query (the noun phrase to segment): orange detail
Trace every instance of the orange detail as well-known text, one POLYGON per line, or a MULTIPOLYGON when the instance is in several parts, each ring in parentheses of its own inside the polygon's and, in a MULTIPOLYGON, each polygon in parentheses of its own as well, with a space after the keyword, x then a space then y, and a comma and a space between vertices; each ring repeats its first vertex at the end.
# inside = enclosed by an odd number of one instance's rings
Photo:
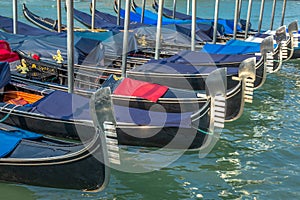
POLYGON ((6 91, 4 95, 4 102, 13 104, 20 105, 31 104, 39 100, 39 99, 43 98, 43 96, 19 91, 6 91), (23 104, 24 103, 26 104, 23 104))

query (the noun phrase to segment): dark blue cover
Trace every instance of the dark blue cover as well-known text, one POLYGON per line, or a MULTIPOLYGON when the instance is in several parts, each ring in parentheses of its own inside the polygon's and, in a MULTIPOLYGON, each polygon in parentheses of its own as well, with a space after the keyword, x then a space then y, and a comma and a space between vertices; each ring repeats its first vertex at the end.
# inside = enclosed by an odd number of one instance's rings
MULTIPOLYGON (((218 19, 218 24, 219 24, 223 25, 225 29, 225 33, 230 34, 234 33, 233 32, 234 24, 234 20, 232 20, 218 19)), ((177 20, 168 18, 163 16, 162 20, 164 25, 165 24, 176 23, 176 24, 187 23, 191 23, 191 20, 177 20)), ((150 19, 157 21, 158 17, 159 16, 155 13, 148 10, 145 10, 145 14, 144 16, 150 19)), ((198 23, 208 23, 212 25, 213 25, 214 21, 215 20, 209 19, 205 19, 197 18, 196 21, 198 23)), ((142 9, 138 7, 135 8, 135 9, 138 14, 141 15, 142 13, 142 9)), ((238 24, 237 29, 237 31, 242 31, 241 27, 238 24)))
MULTIPOLYGON (((168 62, 176 63, 180 64, 199 65, 208 64, 208 63, 212 65, 214 64, 218 64, 219 65, 225 63, 234 63, 241 62, 246 59, 254 56, 252 55, 243 55, 223 54, 213 54, 202 52, 186 50, 182 51, 175 55, 168 58, 162 59, 168 62)), ((257 60, 259 60, 261 56, 256 56, 257 60)))
MULTIPOLYGON (((137 72, 142 72, 146 74, 148 73, 169 74, 188 74, 186 75, 192 74, 196 74, 207 75, 218 68, 219 67, 211 66, 197 66, 181 64, 174 63, 163 61, 165 60, 156 61, 158 60, 150 60, 150 61, 146 63, 141 66, 136 67, 130 71, 137 72)), ((237 74, 238 72, 238 68, 234 67, 227 67, 227 74, 231 75, 233 74, 237 74)))
POLYGON ((89 99, 78 95, 60 91, 54 91, 48 95, 31 105, 33 107, 31 111, 31 112, 36 113, 42 114, 48 117, 53 118, 68 120, 80 119, 83 120, 91 120, 89 106, 89 99))
POLYGON ((147 125, 151 126, 170 127, 175 127, 190 128, 191 126, 191 120, 190 116, 192 115, 192 112, 180 113, 169 113, 161 112, 149 111, 141 109, 124 107, 122 106, 114 105, 114 110, 117 123, 118 122, 128 123, 132 123, 138 125, 138 126, 147 125))
POLYGON ((22 139, 37 139, 41 137, 43 137, 39 134, 38 134, 20 129, 17 129, 13 131, 6 131, 0 130, 0 158, 2 158, 4 157, 14 150, 17 145, 19 144, 22 139))
MULTIPOLYGON (((191 20, 193 16, 189 15, 179 12, 175 11, 175 15, 174 13, 176 19, 180 19, 191 20)), ((163 14, 169 17, 173 17, 173 10, 168 9, 164 7, 163 8, 163 14)), ((239 23, 238 27, 241 26, 241 29, 244 30, 245 30, 246 26, 246 20, 244 19, 240 19, 239 21, 240 25, 239 23)), ((156 0, 152 6, 156 11, 157 13, 158 11, 158 5, 156 0)), ((231 21, 230 24, 234 23, 233 20, 227 19, 225 20, 227 21, 231 21)), ((251 28, 252 23, 249 23, 249 28, 251 28)), ((214 24, 214 20, 212 19, 210 19, 212 24, 213 22, 214 24)), ((202 19, 197 17, 196 19, 202 19)), ((225 19, 221 19, 219 20, 223 20, 225 19)), ((218 23, 220 24, 219 21, 218 23)))
MULTIPOLYGON (((74 18, 80 22, 81 23, 90 28, 91 28, 91 15, 88 14, 80 11, 76 9, 74 9, 74 18)), ((100 19, 102 20, 97 20, 95 17, 95 28, 104 29, 119 31, 117 30, 122 29, 121 27, 117 25, 107 21, 100 19)))
MULTIPOLYGON (((58 37, 54 35, 50 35, 30 36, 22 35, 0 32, 0 39, 5 40, 10 44, 12 50, 20 50, 28 54, 37 54, 43 60, 47 60, 55 63, 52 56, 57 54, 57 50, 60 50, 65 63, 67 62, 67 41, 66 37, 58 37)), ((104 50, 103 46, 99 40, 95 40, 87 38, 79 37, 75 37, 74 40, 75 51, 74 52, 74 64, 84 64, 99 65, 103 59, 104 55, 104 50), (88 57, 88 55, 92 56, 94 57, 88 57)))
MULTIPOLYGON (((95 10, 95 16, 97 20, 104 20, 113 24, 117 24, 117 17, 107 13, 100 12, 99 10, 95 10)), ((132 28, 137 28, 143 26, 145 25, 141 23, 140 22, 140 17, 138 20, 137 17, 139 16, 132 12, 130 12, 130 22, 129 26, 132 30, 132 28)), ((144 24, 154 24, 153 20, 145 19, 144 19, 147 23, 144 24)), ((120 21, 120 26, 123 27, 124 25, 124 19, 121 18, 120 21)), ((124 10, 121 10, 121 14, 122 12, 125 17, 125 15, 124 10)))
POLYGON ((0 62, 0 89, 2 88, 9 83, 11 79, 10 68, 9 63, 7 62, 0 62))

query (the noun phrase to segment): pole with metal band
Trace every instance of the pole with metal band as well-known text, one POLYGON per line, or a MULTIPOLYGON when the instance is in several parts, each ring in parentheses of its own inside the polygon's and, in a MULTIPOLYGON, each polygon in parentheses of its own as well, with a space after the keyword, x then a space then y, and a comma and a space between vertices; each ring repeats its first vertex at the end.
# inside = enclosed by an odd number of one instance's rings
POLYGON ((57 0, 57 30, 60 34, 61 30, 61 0, 57 0))
POLYGON ((258 35, 261 31, 262 23, 264 11, 265 0, 262 0, 261 3, 260 14, 258 28, 258 35))
POLYGON ((74 0, 66 0, 67 12, 67 53, 68 63, 67 61, 68 67, 68 91, 69 93, 73 93, 74 91, 74 30, 73 32, 74 27, 73 8, 74 8, 73 1, 74 0))
POLYGON ((13 34, 17 34, 17 29, 18 29, 17 25, 18 19, 18 13, 17 4, 17 0, 13 0, 13 34))
POLYGON ((274 19, 275 15, 276 7, 276 0, 273 0, 273 4, 272 9, 271 19, 270 30, 273 30, 274 19))
POLYGON ((121 9, 121 0, 118 0, 118 7, 117 20, 117 25, 120 26, 121 22, 121 13, 120 15, 121 9))
POLYGON ((239 4, 238 13, 238 22, 240 19, 242 7, 242 0, 239 0, 239 4))
POLYGON ((155 59, 159 59, 160 55, 161 36, 162 19, 162 15, 163 9, 164 0, 159 0, 158 16, 157 23, 156 38, 155 55, 155 59))
POLYGON ((217 36, 217 28, 218 24, 219 8, 219 0, 216 0, 215 3, 215 7, 214 22, 214 26, 213 39, 213 43, 216 44, 217 36))
POLYGON ((234 23, 233 38, 234 39, 236 39, 237 32, 238 18, 238 14, 239 4, 239 0, 236 0, 235 5, 235 10, 234 23))
POLYGON ((195 42, 196 30, 196 8, 197 0, 192 0, 192 22, 191 37, 191 51, 195 51, 195 44, 196 40, 195 42))
POLYGON ((173 17, 172 15, 173 19, 175 19, 176 6, 177 2, 176 0, 173 0, 173 17))
POLYGON ((285 25, 284 24, 285 13, 286 9, 286 5, 287 1, 285 0, 283 0, 283 4, 282 13, 281 26, 285 25))
POLYGON ((142 7, 141 20, 141 21, 139 22, 144 23, 144 16, 145 12, 146 0, 143 0, 142 3, 142 7))
POLYGON ((249 0, 248 5, 247 18, 246 23, 245 36, 245 40, 248 36, 249 28, 251 15, 252 7, 252 0, 249 0))
POLYGON ((92 31, 94 31, 95 27, 95 14, 96 4, 96 0, 92 0, 92 19, 91 23, 92 21, 91 26, 92 31))
POLYGON ((122 77, 126 77, 127 63, 128 45, 128 36, 129 30, 128 32, 129 27, 130 15, 130 10, 131 0, 126 0, 125 11, 124 29, 123 43, 122 60, 122 77))

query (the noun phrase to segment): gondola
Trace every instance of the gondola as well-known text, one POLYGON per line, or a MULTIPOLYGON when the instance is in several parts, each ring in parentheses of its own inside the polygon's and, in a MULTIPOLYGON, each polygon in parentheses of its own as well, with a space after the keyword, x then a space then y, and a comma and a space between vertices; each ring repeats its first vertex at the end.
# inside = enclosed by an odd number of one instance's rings
POLYGON ((95 133, 93 124, 90 119, 88 110, 84 109, 87 103, 82 96, 68 94, 64 92, 50 90, 43 87, 39 87, 24 83, 25 82, 10 81, 10 72, 9 65, 6 61, 1 63, 1 73, 2 77, 1 84, 2 91, 1 93, 0 114, 0 118, 2 122, 10 125, 15 126, 31 131, 66 138, 85 140, 92 137, 95 133), (78 112, 73 114, 77 110, 78 112))
MULTIPOLYGON (((163 15, 168 18, 173 19, 191 20, 192 18, 192 16, 176 11, 175 11, 173 15, 173 10, 168 9, 164 7, 163 8, 163 15)), ((232 30, 234 30, 233 29, 232 25, 234 24, 234 20, 226 19, 218 19, 218 24, 221 24, 226 26, 232 30)), ((245 30, 246 24, 246 20, 242 19, 239 20, 239 25, 241 30, 245 30)), ((152 8, 157 12, 158 12, 158 4, 156 0, 154 0, 152 4, 152 8)), ((214 21, 215 20, 209 19, 202 19, 203 21, 213 23, 214 21)), ((137 4, 134 2, 132 6, 134 8, 138 8, 137 4)), ((201 20, 201 18, 196 17, 196 19, 201 20)), ((249 28, 251 28, 251 23, 248 25, 250 25, 249 28)))
MULTIPOLYGON (((57 32, 58 30, 58 21, 50 18, 42 18, 29 11, 26 6, 24 2, 22 7, 25 18, 37 26, 45 30, 52 32, 57 32)), ((74 27, 74 31, 91 31, 91 30, 74 27)), ((99 29, 94 29, 93 32, 103 32, 108 30, 104 29, 98 28, 99 29)), ((68 30, 67 29, 66 25, 62 24, 61 26, 61 30, 64 31, 68 30)))
MULTIPOLYGON (((138 126, 134 125, 139 119, 139 110, 134 110, 131 108, 125 107, 122 115, 116 116, 116 111, 121 108, 114 105, 111 115, 107 116, 100 112, 104 105, 111 103, 109 100, 99 99, 97 93, 93 96, 91 100, 94 104, 91 108, 95 122, 100 118, 105 118, 105 123, 100 122, 104 120, 99 120, 95 127, 102 127, 105 132, 106 137, 115 145, 120 144, 120 141, 131 144, 147 146, 149 145, 162 148, 172 148, 185 149, 189 148, 198 150, 210 145, 212 139, 217 138, 218 129, 223 127, 223 122, 222 115, 224 116, 225 91, 226 79, 224 79, 225 73, 225 69, 220 69, 215 71, 207 79, 207 83, 210 88, 209 93, 209 97, 205 107, 199 110, 191 113, 181 113, 180 117, 181 121, 179 126, 175 127, 170 126, 170 123, 175 123, 176 114, 172 115, 172 116, 164 112, 156 112, 148 113, 149 118, 138 126), (196 127, 203 123, 203 118, 209 121, 207 129, 197 129, 196 127), (209 109, 206 107, 212 107, 209 109)), ((106 91, 110 94, 110 90, 106 91)))
POLYGON ((108 185, 110 174, 108 166, 107 168, 108 160, 106 145, 104 135, 100 131, 84 143, 73 142, 52 138, 1 123, 0 126, 0 181, 25 184, 37 186, 50 187, 64 189, 73 189, 87 191, 101 191, 108 185))
MULTIPOLYGON (((229 20, 219 19, 218 22, 219 26, 220 24, 218 31, 220 31, 220 27, 222 27, 223 30, 222 33, 227 34, 233 34, 233 20, 229 20)), ((162 19, 162 24, 163 22, 168 23, 177 23, 175 24, 182 23, 191 23, 191 19, 173 19, 163 16, 162 19)), ((149 10, 145 9, 144 12, 144 17, 157 21, 158 17, 157 13, 155 13, 149 10)), ((132 7, 132 8, 137 15, 138 15, 140 19, 142 14, 142 10, 133 0, 132 7)), ((196 19, 196 23, 206 23, 211 25, 213 21, 214 20, 198 18, 196 19)), ((242 31, 242 29, 238 24, 237 29, 237 31, 242 31)), ((116 1, 115 0, 115 5, 118 6, 116 1)))
MULTIPOLYGON (((157 99, 157 103, 153 103, 153 99, 147 101, 146 97, 137 95, 125 95, 114 93, 113 100, 116 119, 118 125, 125 124, 131 119, 130 128, 135 127, 134 138, 139 138, 139 134, 149 134, 148 130, 154 130, 158 131, 155 137, 144 139, 142 142, 137 139, 128 138, 122 129, 118 129, 119 138, 117 143, 125 145, 132 145, 154 147, 160 147, 164 146, 169 142, 170 136, 175 137, 177 131, 183 129, 186 135, 194 129, 199 136, 196 142, 192 144, 189 148, 199 148, 202 144, 205 134, 214 130, 210 127, 215 115, 212 111, 216 109, 217 105, 210 103, 209 97, 213 90, 209 91, 207 95, 194 93, 194 98, 186 96, 192 94, 179 91, 173 90, 163 86, 159 86, 155 84, 149 85, 162 88, 167 95, 174 95, 167 98, 157 99), (147 122, 149 116, 154 116, 154 119, 163 119, 167 116, 166 121, 160 120, 147 122), (166 108, 166 110, 151 110, 152 106, 160 108, 166 108), (189 112, 183 108, 190 109, 191 105, 198 108, 189 112), (118 98, 122 103, 126 102, 126 106, 117 102, 118 98), (137 105, 132 103, 138 102, 144 106, 137 105), (178 110, 180 105, 183 110, 178 110), (184 98, 179 98, 180 94, 184 98), (142 125, 147 125, 147 129, 142 125), (130 113, 127 113, 128 109, 130 113)), ((38 93, 37 86, 27 85, 25 80, 20 83, 10 83, 9 85, 5 85, 3 98, 5 103, 1 103, 0 108, 0 115, 1 119, 4 123, 40 133, 85 141, 92 137, 95 133, 94 125, 90 115, 89 99, 73 94, 69 94, 65 92, 54 91, 43 97, 39 94, 47 93, 46 87, 40 88, 38 93), (18 98, 15 98, 16 91, 8 90, 11 85, 18 88, 18 98), (34 88, 35 90, 35 95, 31 95, 34 88)), ((219 121, 219 125, 224 123, 226 105, 225 102, 225 90, 222 94, 222 99, 221 105, 223 116, 216 117, 219 121)), ((220 76, 214 76, 215 81, 221 81, 224 91, 227 83, 223 81, 225 71, 220 76)), ((181 148, 180 143, 169 147, 172 148, 181 148)), ((195 137, 192 133, 190 137, 195 137)), ((6 67, 9 64, 4 63, 6 67)), ((2 65, 2 69, 6 68, 2 65)), ((148 85, 149 83, 142 82, 148 85)), ((143 88, 142 92, 146 91, 143 88)))
MULTIPOLYGON (((166 20, 166 22, 162 24, 162 28, 167 29, 171 29, 189 37, 190 37, 191 31, 191 21, 189 20, 179 20, 178 22, 173 20, 166 20)), ((213 37, 213 26, 210 24, 198 22, 196 24, 196 39, 197 43, 206 42, 211 42, 213 37)), ((130 20, 136 22, 140 22, 141 18, 140 14, 130 12, 130 20)), ((120 12, 121 17, 125 18, 125 10, 123 9, 118 9, 118 5, 116 1, 115 0, 115 4, 114 9, 116 13, 120 12)), ((223 27, 218 27, 217 34, 218 38, 218 41, 222 41, 223 39, 222 37, 224 33, 223 27)), ((146 22, 150 20, 154 21, 151 23, 157 23, 157 19, 152 19, 145 17, 144 19, 144 23, 148 23, 146 22)), ((97 10, 95 10, 95 16, 99 16, 103 15, 103 13, 97 10)), ((138 29, 134 31, 138 33, 140 32, 138 29)))

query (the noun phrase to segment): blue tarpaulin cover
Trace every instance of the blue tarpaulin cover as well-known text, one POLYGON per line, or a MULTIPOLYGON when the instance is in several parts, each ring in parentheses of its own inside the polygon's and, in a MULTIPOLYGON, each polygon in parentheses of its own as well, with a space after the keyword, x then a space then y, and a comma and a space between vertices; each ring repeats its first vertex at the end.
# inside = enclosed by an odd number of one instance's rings
MULTIPOLYGON (((30 36, 22 35, 0 32, 0 39, 6 40, 10 45, 12 50, 20 50, 28 54, 37 54, 42 60, 46 60, 54 62, 53 55, 57 55, 57 50, 61 50, 60 51, 65 63, 67 60, 67 41, 66 37, 58 37, 54 35, 50 35, 30 36)), ((104 54, 104 49, 103 45, 100 40, 95 40, 87 38, 79 37, 75 37, 74 42, 74 64, 80 64, 99 65, 103 62, 104 54)))
POLYGON ((252 54, 260 52, 260 43, 257 47, 257 45, 249 45, 251 46, 243 45, 232 45, 212 44, 208 44, 208 43, 204 45, 202 50, 201 51, 203 52, 217 54, 252 54))
POLYGON ((40 134, 38 134, 20 129, 17 129, 13 131, 6 131, 0 130, 0 158, 4 157, 14 150, 17 145, 19 144, 22 139, 36 139, 42 137, 40 134))
MULTIPOLYGON (((54 118, 69 120, 76 119, 80 119, 91 120, 90 114, 89 103, 89 99, 78 95, 59 91, 54 91, 48 95, 44 98, 31 105, 33 107, 31 112, 42 114, 49 117, 54 118)), ((189 127, 191 123, 190 117, 192 113, 191 112, 183 113, 174 113, 156 112, 135 108, 131 108, 115 105, 114 104, 115 117, 117 122, 133 123, 137 125, 167 126, 170 127, 189 127)))
POLYGON ((10 82, 11 78, 10 70, 10 66, 9 66, 8 62, 0 62, 0 88, 2 88, 10 82))
POLYGON ((31 105, 33 107, 31 112, 36 113, 42 114, 48 117, 69 120, 78 119, 87 120, 91 120, 89 106, 89 99, 78 95, 60 91, 54 91, 48 95, 31 105))
MULTIPOLYGON (((169 62, 162 60, 156 61, 158 60, 151 60, 141 66, 136 67, 130 71, 137 72, 151 73, 168 74, 198 74, 207 75, 218 68, 219 67, 211 66, 197 66, 174 63, 169 62)), ((234 67, 227 67, 227 74, 237 74, 238 70, 238 68, 234 67)))
POLYGON ((133 123, 137 125, 161 126, 168 127, 175 127, 190 128, 191 124, 191 120, 190 115, 191 117, 192 112, 180 113, 171 113, 161 112, 149 111, 141 109, 124 107, 125 106, 120 106, 114 105, 114 109, 116 117, 116 120, 119 122, 129 123, 133 123))
MULTIPOLYGON (((169 62, 181 64, 198 65, 210 63, 208 64, 213 64, 232 63, 241 62, 246 59, 254 56, 252 55, 242 55, 222 54, 209 54, 209 53, 194 51, 186 50, 178 53, 173 56, 166 58, 163 59, 164 61, 169 62)), ((261 58, 256 56, 257 60, 261 58)))
MULTIPOLYGON (((224 25, 223 26, 225 30, 225 33, 229 34, 233 34, 234 20, 218 19, 218 24, 224 25)), ((162 21, 167 24, 174 23, 178 24, 183 23, 191 23, 191 19, 181 20, 176 20, 168 18, 163 16, 162 21)), ((157 13, 147 10, 145 10, 144 16, 155 21, 157 21, 158 17, 157 13)), ((197 18, 196 21, 198 23, 210 23, 212 26, 214 21, 215 20, 209 19, 205 19, 197 18)), ((140 7, 136 7, 135 9, 136 13, 137 13, 140 15, 142 14, 142 10, 140 7)), ((238 24, 237 29, 237 31, 242 31, 241 27, 238 24)))

